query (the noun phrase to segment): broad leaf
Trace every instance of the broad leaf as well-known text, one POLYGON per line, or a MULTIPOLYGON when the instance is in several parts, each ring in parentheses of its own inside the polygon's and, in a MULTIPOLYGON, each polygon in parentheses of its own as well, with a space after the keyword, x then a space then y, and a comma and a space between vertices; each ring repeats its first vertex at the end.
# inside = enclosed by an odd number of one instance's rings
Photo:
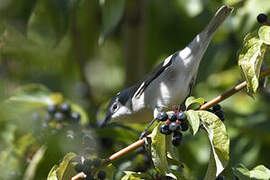
POLYGON ((148 179, 152 179, 152 177, 148 174, 140 173, 140 172, 124 171, 125 174, 127 174, 120 179, 123 180, 135 180, 148 179))
POLYGON ((233 171, 236 176, 241 180, 251 180, 249 179, 256 180, 266 180, 270 179, 270 170, 265 167, 266 166, 260 165, 249 171, 244 165, 240 164, 237 167, 233 168, 233 171))
POLYGON ((69 153, 64 157, 63 161, 62 161, 57 169, 56 173, 57 175, 57 179, 60 180, 68 180, 72 178, 76 173, 73 166, 71 162, 72 158, 76 157, 76 154, 74 153, 69 153))
POLYGON ((225 126, 221 120, 214 114, 210 112, 201 110, 199 110, 198 113, 204 127, 208 135, 209 141, 210 139, 211 149, 210 160, 208 168, 206 175, 204 179, 206 180, 210 180, 214 179, 223 171, 227 164, 229 160, 229 139, 225 126))
POLYGON ((57 171, 58 166, 56 165, 54 165, 52 169, 50 171, 47 177, 47 180, 58 180, 57 177, 56 171, 57 171))
POLYGON ((162 134, 159 132, 159 128, 162 123, 160 122, 153 130, 151 134, 151 141, 152 139, 151 148, 152 160, 155 167, 158 172, 162 175, 166 175, 169 171, 167 159, 166 152, 166 136, 162 134))
POLYGON ((122 17, 123 16, 125 4, 125 0, 113 0, 115 1, 107 0, 100 0, 100 3, 102 7, 102 28, 101 33, 102 33, 100 37, 99 42, 102 43, 104 39, 109 33, 113 31, 114 27, 115 28, 122 17))
POLYGON ((192 109, 194 110, 199 109, 200 106, 204 104, 204 102, 205 102, 203 98, 199 98, 195 99, 195 98, 191 96, 192 97, 187 98, 187 100, 185 102, 186 109, 192 109))
POLYGON ((35 173, 39 163, 43 158, 46 150, 47 148, 46 146, 42 146, 34 155, 24 174, 23 180, 30 180, 34 179, 35 173))
POLYGON ((259 83, 259 79, 260 71, 265 51, 266 51, 266 46, 263 42, 263 41, 259 39, 257 32, 254 32, 247 35, 244 40, 243 46, 240 51, 239 56, 238 65, 239 65, 242 76, 246 81, 247 83, 247 93, 252 96, 255 92, 256 93, 259 83))
POLYGON ((168 176, 174 179, 176 179, 176 175, 172 174, 168 166, 167 157, 166 138, 167 137, 159 132, 159 128, 162 123, 161 121, 153 130, 151 134, 151 139, 152 141, 151 146, 151 150, 152 160, 156 170, 157 170, 159 174, 164 176, 168 176))
POLYGON ((185 112, 187 116, 188 122, 189 120, 189 125, 191 126, 192 134, 194 135, 196 134, 198 130, 200 125, 200 121, 199 116, 197 112, 198 111, 191 110, 189 110, 185 112))
POLYGON ((63 100, 63 98, 61 94, 57 93, 52 93, 49 89, 44 86, 35 84, 30 84, 32 85, 21 86, 23 87, 18 88, 15 92, 8 100, 8 102, 17 102, 34 103, 42 105, 56 104, 62 102, 63 100))
POLYGON ((261 27, 260 28, 258 32, 259 38, 264 43, 268 45, 270 45, 270 26, 263 26, 261 27))

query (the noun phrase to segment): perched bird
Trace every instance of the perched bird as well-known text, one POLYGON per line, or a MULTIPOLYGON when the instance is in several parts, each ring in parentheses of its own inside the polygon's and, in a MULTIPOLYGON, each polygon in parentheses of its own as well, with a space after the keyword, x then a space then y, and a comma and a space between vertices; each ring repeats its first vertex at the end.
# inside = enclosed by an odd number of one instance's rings
POLYGON ((141 119, 141 121, 145 121, 149 119, 157 116, 158 112, 166 110, 173 105, 182 103, 190 93, 196 79, 199 65, 204 54, 213 36, 218 28, 231 13, 234 9, 225 5, 220 7, 210 22, 203 31, 196 36, 184 49, 176 52, 168 57, 148 74, 136 84, 118 93, 111 101, 107 109, 106 117, 102 124, 103 126, 112 119, 122 119, 126 121, 134 119, 141 119))

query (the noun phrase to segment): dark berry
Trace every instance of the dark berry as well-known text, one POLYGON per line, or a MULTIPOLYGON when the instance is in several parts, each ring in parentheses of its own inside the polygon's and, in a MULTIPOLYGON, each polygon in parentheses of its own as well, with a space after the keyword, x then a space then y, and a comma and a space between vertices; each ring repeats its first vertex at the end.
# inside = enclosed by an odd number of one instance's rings
POLYGON ((52 105, 48 105, 47 108, 47 112, 52 114, 56 112, 57 108, 57 106, 53 104, 52 105))
POLYGON ((180 125, 181 131, 187 131, 189 127, 188 124, 189 123, 185 120, 181 122, 180 125))
POLYGON ((94 177, 92 175, 88 174, 86 178, 83 179, 85 180, 94 180, 94 177))
POLYGON ((83 171, 83 166, 84 168, 83 164, 79 163, 75 165, 75 171, 78 173, 83 171))
POLYGON ((225 115, 223 111, 221 110, 219 110, 215 112, 216 116, 218 116, 221 121, 224 121, 225 119, 225 115))
POLYGON ((158 112, 157 119, 161 121, 166 121, 168 118, 168 116, 166 112, 160 112, 159 114, 158 112))
POLYGON ((217 180, 225 180, 225 177, 223 175, 219 175, 216 179, 217 180))
POLYGON ((97 177, 102 180, 106 178, 106 172, 101 170, 101 171, 98 172, 97 177))
POLYGON ((163 124, 161 125, 159 131, 160 129, 160 133, 167 135, 171 134, 173 132, 169 130, 169 125, 163 124))
POLYGON ((93 162, 89 159, 85 159, 83 162, 84 167, 85 166, 89 166, 90 167, 92 163, 93 162))
POLYGON ((174 113, 172 113, 168 115, 169 120, 173 122, 177 120, 177 115, 174 113))
POLYGON ((183 112, 179 112, 177 115, 177 119, 180 120, 186 120, 187 118, 186 114, 183 112))
POLYGON ((60 105, 60 111, 64 113, 70 113, 71 109, 71 107, 68 103, 64 103, 60 105))
POLYGON ((56 112, 54 115, 54 119, 57 121, 63 121, 65 119, 65 115, 64 114, 60 112, 56 112))
POLYGON ((182 133, 180 132, 175 132, 172 139, 172 144, 175 146, 179 146, 181 144, 182 138, 182 133))
POLYGON ((221 106, 219 104, 215 104, 213 107, 213 111, 216 111, 221 110, 221 106))
POLYGON ((79 121, 81 117, 79 113, 75 112, 72 112, 71 114, 71 118, 76 121, 79 121))
POLYGON ((257 16, 257 21, 260 23, 265 23, 267 20, 267 15, 266 15, 262 13, 257 16))
POLYGON ((169 130, 173 132, 175 131, 179 131, 180 129, 180 125, 175 122, 171 122, 169 125, 169 130))
POLYGON ((94 158, 96 159, 93 159, 92 163, 94 167, 100 167, 100 166, 102 162, 103 161, 99 158, 94 158))

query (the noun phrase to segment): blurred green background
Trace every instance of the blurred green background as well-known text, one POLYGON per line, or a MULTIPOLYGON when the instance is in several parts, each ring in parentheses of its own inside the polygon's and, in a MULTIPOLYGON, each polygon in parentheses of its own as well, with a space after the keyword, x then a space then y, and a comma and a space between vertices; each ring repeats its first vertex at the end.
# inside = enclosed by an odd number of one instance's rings
MULTIPOLYGON (((31 130, 41 128, 32 123, 33 113, 44 114, 45 106, 22 104, 7 104, 6 100, 12 95, 15 89, 23 85, 36 83, 44 85, 54 92, 60 92, 65 98, 82 107, 88 114, 89 122, 79 127, 94 137, 89 145, 92 149, 90 154, 104 158, 135 141, 145 125, 137 124, 126 124, 129 128, 118 125, 111 126, 103 130, 97 130, 95 123, 103 118, 105 108, 109 100, 120 90, 134 83, 161 61, 171 54, 187 45, 196 34, 200 32, 209 21, 217 9, 223 4, 228 4, 235 8, 233 13, 219 30, 213 39, 201 63, 196 84, 192 94, 197 97, 202 97, 209 100, 237 84, 241 79, 237 66, 237 52, 240 47, 245 35, 259 27, 256 18, 259 13, 270 13, 270 0, 225 0, 221 1, 199 0, 112 0, 20 0, 0 0, 0 100, 2 101, 0 111, 0 179, 22 179, 34 153, 45 143, 47 149, 41 160, 36 166, 30 179, 45 179, 52 166, 60 161, 67 152, 73 151, 79 154, 84 152, 84 147, 75 146, 72 141, 68 147, 62 137, 56 138, 52 135, 43 141, 38 141, 37 133, 33 134, 31 130)), ((255 99, 250 98, 243 91, 221 103, 227 117, 225 123, 231 139, 230 162, 224 173, 230 180, 233 176, 231 167, 243 162, 249 169, 261 163, 270 168, 270 115, 269 111, 270 101, 269 87, 261 90, 255 99)), ((206 171, 209 158, 209 144, 206 134, 201 132, 194 137, 187 133, 182 144, 179 148, 179 159, 187 165, 190 179, 201 179, 206 171)), ((115 162, 116 170, 115 180, 119 178, 124 170, 137 170, 145 166, 146 159, 137 160, 138 153, 132 153, 115 162)))

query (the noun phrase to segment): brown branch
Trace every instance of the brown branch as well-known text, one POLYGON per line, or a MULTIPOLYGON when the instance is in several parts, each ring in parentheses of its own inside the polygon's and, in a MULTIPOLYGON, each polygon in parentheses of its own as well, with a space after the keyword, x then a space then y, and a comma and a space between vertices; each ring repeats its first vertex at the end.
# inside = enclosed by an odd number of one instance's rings
POLYGON ((81 172, 77 174, 70 179, 73 180, 77 180, 81 179, 86 178, 86 175, 82 172, 81 172))
MULTIPOLYGON (((243 82, 237 85, 233 88, 218 96, 210 101, 206 103, 200 107, 200 110, 204 110, 209 108, 218 103, 224 100, 233 95, 241 90, 245 87, 246 87, 247 83, 246 81, 243 82)), ((144 144, 144 140, 143 139, 139 139, 139 140, 133 143, 117 152, 113 154, 107 159, 105 161, 103 165, 104 166, 105 166, 111 163, 118 158, 119 158, 124 155, 136 148, 141 146, 144 144)), ((260 78, 264 77, 270 74, 270 68, 268 68, 260 74, 260 78)), ((148 134, 147 138, 151 138, 150 134, 149 136, 148 134)), ((74 180, 78 180, 76 179, 71 179, 74 180)))

